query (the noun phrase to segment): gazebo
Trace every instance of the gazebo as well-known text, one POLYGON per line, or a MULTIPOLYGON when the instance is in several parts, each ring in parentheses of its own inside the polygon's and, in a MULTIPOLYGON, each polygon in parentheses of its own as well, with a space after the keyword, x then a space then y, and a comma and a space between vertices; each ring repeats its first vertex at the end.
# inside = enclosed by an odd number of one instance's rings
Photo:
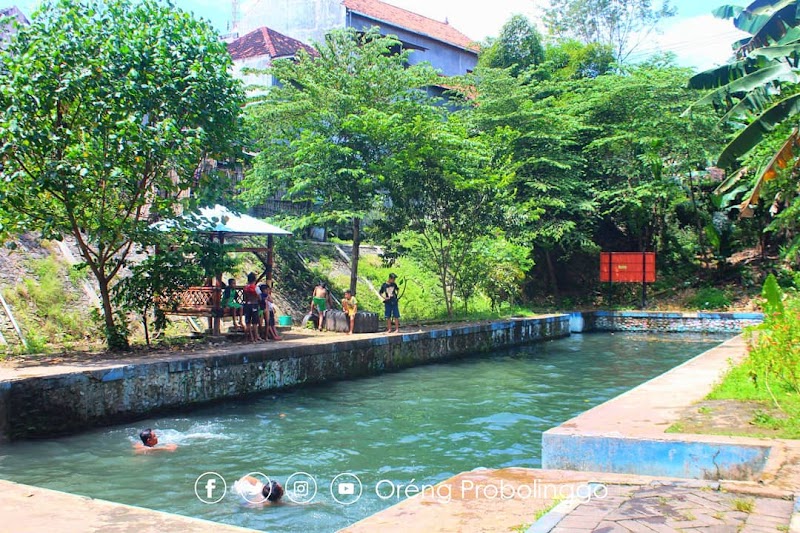
MULTIPOLYGON (((211 207, 201 208, 198 215, 189 215, 194 225, 194 231, 208 235, 211 240, 224 244, 229 241, 249 237, 267 236, 266 246, 250 246, 233 248, 233 252, 250 252, 257 256, 264 265, 264 272, 257 278, 272 287, 273 255, 274 236, 289 236, 293 233, 248 215, 235 212, 221 205, 211 207)), ((221 322, 224 312, 221 306, 222 282, 222 271, 215 274, 215 283, 210 279, 206 286, 189 287, 175 295, 174 304, 164 310, 167 314, 202 317, 208 317, 209 328, 215 335, 219 335, 221 322)), ((165 221, 155 225, 159 230, 168 231, 176 225, 176 221, 165 221)), ((238 288, 234 296, 238 302, 242 302, 242 288, 238 288)))

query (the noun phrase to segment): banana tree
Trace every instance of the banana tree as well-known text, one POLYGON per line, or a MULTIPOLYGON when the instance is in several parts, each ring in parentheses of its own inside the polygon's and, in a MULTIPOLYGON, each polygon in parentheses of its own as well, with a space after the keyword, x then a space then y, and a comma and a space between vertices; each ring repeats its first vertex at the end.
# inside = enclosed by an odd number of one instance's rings
POLYGON ((784 138, 778 151, 767 155, 762 162, 755 162, 758 170, 752 174, 741 168, 743 161, 768 139, 773 143, 772 136, 796 123, 800 114, 800 16, 797 0, 756 0, 744 8, 727 5, 714 10, 714 15, 723 18, 732 18, 734 26, 751 36, 732 44, 737 57, 729 64, 697 74, 689 80, 689 87, 709 91, 683 114, 700 105, 713 105, 722 115, 721 122, 737 128, 735 135, 719 156, 716 165, 730 172, 730 176, 715 192, 721 195, 730 190, 737 190, 738 194, 724 194, 730 203, 738 203, 740 217, 751 217, 760 198, 764 183, 778 176, 782 169, 790 168, 793 176, 798 165, 795 149, 799 145, 797 128, 784 138))

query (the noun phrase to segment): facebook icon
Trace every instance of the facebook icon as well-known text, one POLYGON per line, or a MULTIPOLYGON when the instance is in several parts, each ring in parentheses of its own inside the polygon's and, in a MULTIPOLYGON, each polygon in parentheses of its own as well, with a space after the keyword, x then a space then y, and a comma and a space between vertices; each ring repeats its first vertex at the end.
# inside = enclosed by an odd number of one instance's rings
POLYGON ((227 491, 227 486, 223 477, 215 472, 206 472, 197 477, 194 485, 195 493, 198 499, 204 503, 209 504, 217 503, 223 499, 227 491), (220 485, 222 488, 221 494, 219 492, 220 485))

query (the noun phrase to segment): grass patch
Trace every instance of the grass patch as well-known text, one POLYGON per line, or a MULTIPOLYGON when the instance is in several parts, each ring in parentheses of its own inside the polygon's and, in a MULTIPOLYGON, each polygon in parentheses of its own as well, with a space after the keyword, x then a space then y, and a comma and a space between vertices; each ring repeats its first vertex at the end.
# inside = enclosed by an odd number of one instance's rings
MULTIPOLYGON (((750 423, 754 426, 770 430, 769 436, 777 438, 794 439, 800 439, 800 396, 790 388, 776 384, 772 386, 772 390, 783 412, 776 411, 771 394, 763 387, 757 386, 750 359, 740 365, 730 369, 719 384, 712 391, 706 398, 712 400, 726 400, 753 401, 762 403, 765 408, 756 411, 750 423)), ((731 431, 730 435, 745 434, 731 431)), ((745 435, 752 436, 752 432, 745 435)))
POLYGON ((556 496, 553 500, 550 505, 546 507, 535 512, 534 517, 534 522, 537 521, 552 510, 566 498, 563 496, 556 496))
POLYGON ((26 265, 35 275, 24 279, 14 287, 3 292, 4 296, 14 311, 16 319, 22 330, 28 345, 27 353, 44 353, 63 350, 84 349, 97 345, 101 337, 98 326, 89 316, 80 299, 79 292, 70 281, 69 267, 52 255, 40 259, 30 260, 26 265))
POLYGON ((744 498, 735 498, 732 502, 733 507, 736 511, 743 512, 749 514, 753 512, 754 508, 754 502, 752 499, 744 498))

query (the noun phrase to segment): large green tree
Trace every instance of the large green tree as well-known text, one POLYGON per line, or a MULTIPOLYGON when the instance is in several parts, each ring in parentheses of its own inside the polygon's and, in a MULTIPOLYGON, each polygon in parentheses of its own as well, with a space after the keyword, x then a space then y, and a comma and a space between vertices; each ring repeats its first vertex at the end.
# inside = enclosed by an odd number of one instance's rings
POLYGON ((281 192, 289 200, 306 203, 312 207, 298 222, 299 227, 346 222, 352 224, 353 239, 350 289, 355 292, 363 219, 384 205, 392 184, 385 171, 396 150, 396 133, 406 120, 408 107, 432 105, 426 89, 438 81, 435 70, 425 65, 408 66, 408 53, 396 38, 381 36, 376 29, 362 34, 350 29, 331 32, 322 43, 316 44, 317 55, 312 56, 301 51, 296 61, 280 60, 275 62, 270 71, 277 83, 257 103, 247 108, 255 146, 259 153, 245 184, 245 200, 252 205, 281 192))
POLYGON ((507 202, 504 192, 508 190, 510 174, 505 158, 495 158, 497 140, 485 135, 475 135, 464 113, 449 113, 445 108, 432 106, 403 123, 397 132, 402 142, 392 163, 398 168, 392 173, 395 177, 388 194, 391 204, 382 223, 387 233, 399 229, 404 230, 394 235, 394 246, 401 251, 412 254, 437 278, 448 316, 453 316, 455 296, 460 295, 464 305, 496 265, 504 261, 490 243, 504 241, 503 229, 506 225, 507 202))
POLYGON ((90 0, 79 2, 62 0, 44 4, 36 13, 30 26, 21 29, 3 57, 6 69, 0 75, 0 132, 3 167, 0 183, 0 221, 6 229, 32 228, 40 231, 45 238, 75 237, 82 257, 99 286, 109 344, 113 347, 126 347, 109 291, 137 242, 148 242, 148 223, 175 208, 179 192, 202 186, 194 171, 204 156, 227 153, 235 136, 243 95, 238 83, 229 75, 230 57, 212 27, 171 6, 151 0, 90 0))
POLYGON ((479 66, 493 68, 511 68, 514 75, 542 62, 545 55, 541 37, 536 29, 527 18, 521 15, 514 15, 503 26, 497 39, 491 41, 488 46, 482 49, 479 58, 479 66))
POLYGON ((574 38, 586 43, 606 44, 612 48, 616 59, 620 63, 624 63, 629 56, 657 27, 661 20, 675 15, 676 11, 668 0, 663 0, 659 5, 650 0, 551 0, 549 8, 545 10, 544 23, 551 34, 563 38, 574 38))

